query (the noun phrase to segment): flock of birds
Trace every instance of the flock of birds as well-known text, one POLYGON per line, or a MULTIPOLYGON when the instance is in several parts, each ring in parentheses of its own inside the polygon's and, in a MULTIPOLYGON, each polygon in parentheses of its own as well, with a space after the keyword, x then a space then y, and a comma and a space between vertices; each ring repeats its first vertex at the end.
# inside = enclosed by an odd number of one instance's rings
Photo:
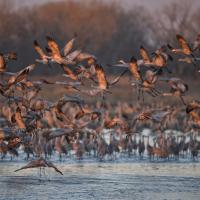
POLYGON ((116 152, 121 153, 128 153, 129 156, 138 152, 141 159, 146 149, 150 159, 169 159, 190 155, 195 159, 198 155, 200 148, 200 143, 197 138, 198 131, 200 127, 200 101, 194 100, 190 102, 186 102, 185 96, 188 90, 188 86, 184 81, 177 77, 169 77, 164 74, 172 74, 168 67, 168 63, 174 61, 173 54, 179 54, 183 57, 178 58, 178 62, 185 62, 194 66, 195 72, 200 72, 198 68, 198 59, 196 55, 200 49, 200 35, 194 40, 192 48, 182 35, 176 35, 180 48, 175 48, 168 44, 158 49, 150 55, 142 45, 139 51, 141 58, 137 60, 134 56, 128 61, 121 60, 117 63, 109 66, 115 68, 120 67, 124 70, 121 74, 112 80, 108 80, 104 69, 99 63, 97 59, 94 55, 86 53, 81 50, 73 50, 75 40, 76 36, 69 41, 67 43, 61 51, 58 45, 52 37, 47 36, 47 46, 45 51, 35 39, 34 44, 34 48, 39 57, 30 65, 16 73, 7 72, 7 64, 13 60, 17 60, 17 54, 12 52, 5 54, 0 54, 0 90, 1 96, 0 147, 1 159, 4 159, 9 153, 12 158, 18 156, 19 150, 23 150, 27 156, 28 161, 32 155, 33 159, 25 166, 15 171, 17 171, 29 168, 40 168, 51 167, 55 169, 57 173, 63 174, 49 159, 53 153, 57 152, 61 161, 63 154, 69 154, 73 150, 78 159, 82 159, 84 155, 94 156, 101 160, 108 156, 113 159, 116 152), (154 98, 162 96, 174 96, 179 98, 182 103, 182 107, 168 106, 160 102, 155 105, 120 103, 113 107, 107 100, 109 95, 112 95, 110 88, 117 84, 127 72, 130 76, 130 83, 131 87, 135 88, 139 102, 144 102, 144 93, 154 98), (62 68, 67 81, 50 81, 43 79, 35 81, 30 79, 29 75, 40 63, 52 67, 55 63, 62 68), (44 85, 55 85, 66 88, 66 94, 55 102, 51 102, 38 96, 44 85), (149 141, 149 135, 138 134, 144 127, 149 127, 154 135, 153 140, 153 146, 149 141), (97 103, 92 105, 87 104, 84 100, 84 95, 98 97, 97 103), (158 88, 157 83, 163 82, 169 85, 171 91, 161 92, 158 88), (171 132, 165 132, 170 129, 176 129, 191 133, 189 134, 175 135, 171 132), (105 139, 104 134, 105 130, 109 136, 108 143, 105 139), (147 140, 146 145, 144 141, 146 136, 147 140))

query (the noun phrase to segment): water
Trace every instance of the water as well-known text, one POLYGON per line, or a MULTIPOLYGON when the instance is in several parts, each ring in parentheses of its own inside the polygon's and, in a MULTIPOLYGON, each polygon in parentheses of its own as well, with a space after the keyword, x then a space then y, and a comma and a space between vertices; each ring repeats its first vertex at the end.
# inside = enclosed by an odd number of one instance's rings
POLYGON ((200 200, 200 162, 194 162, 177 161, 167 162, 148 162, 147 160, 139 161, 134 161, 130 160, 117 162, 119 161, 101 163, 93 161, 83 161, 79 162, 75 161, 71 162, 66 161, 62 163, 56 162, 57 167, 63 171, 64 175, 62 176, 56 173, 51 169, 47 169, 47 171, 50 176, 49 178, 44 178, 40 182, 38 178, 38 169, 29 169, 15 173, 14 170, 27 163, 20 161, 13 162, 5 161, 0 161, 0 199, 12 200, 21 199, 19 200, 26 199, 32 200, 38 199, 42 200, 51 199, 73 199, 78 200, 89 199, 122 199, 124 200, 129 199, 168 200, 200 200))

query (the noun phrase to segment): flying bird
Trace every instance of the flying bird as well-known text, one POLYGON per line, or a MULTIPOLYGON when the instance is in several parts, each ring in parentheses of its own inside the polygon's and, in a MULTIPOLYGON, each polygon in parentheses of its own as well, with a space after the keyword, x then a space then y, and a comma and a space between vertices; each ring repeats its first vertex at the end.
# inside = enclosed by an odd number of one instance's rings
MULTIPOLYGON (((40 168, 40 171, 42 167, 43 168, 47 167, 52 168, 58 173, 62 175, 64 174, 52 163, 53 162, 48 161, 41 157, 41 158, 34 160, 33 160, 23 167, 20 168, 14 171, 17 172, 25 169, 40 168)), ((40 175, 41 177, 41 174, 40 175)))

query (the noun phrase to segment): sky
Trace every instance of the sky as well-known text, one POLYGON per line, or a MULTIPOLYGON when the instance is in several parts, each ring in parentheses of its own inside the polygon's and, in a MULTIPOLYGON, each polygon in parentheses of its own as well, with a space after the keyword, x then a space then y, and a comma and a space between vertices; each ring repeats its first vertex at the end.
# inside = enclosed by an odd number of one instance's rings
MULTIPOLYGON (((156 7, 162 6, 163 5, 167 3, 165 2, 169 2, 173 0, 115 0, 113 1, 117 1, 121 3, 125 8, 129 8, 130 4, 131 5, 137 4, 146 6, 150 8, 150 9, 156 7)), ((40 4, 50 2, 54 2, 63 1, 61 0, 15 0, 17 4, 17 6, 28 5, 40 4)), ((110 0, 103 0, 101 1, 108 2, 109 4, 110 0)), ((75 0, 73 1, 78 1, 76 0, 75 0)), ((83 0, 81 1, 86 1, 84 0, 83 0)), ((82 0, 78 0, 80 1, 82 0)))
MULTIPOLYGON (((129 9, 136 4, 138 5, 142 5, 149 8, 151 10, 158 9, 164 5, 176 0, 100 0, 108 3, 112 1, 114 1, 119 2, 125 9, 129 9)), ((41 4, 49 2, 55 2, 64 1, 62 0, 15 0, 17 7, 25 6, 26 5, 30 6, 34 5, 41 4)), ((196 4, 200 5, 200 0, 189 0, 187 1, 191 1, 192 4, 196 4)), ((86 1, 84 0, 71 0, 74 1, 86 1)), ((3 0, 0 0, 1 1, 3 0)))

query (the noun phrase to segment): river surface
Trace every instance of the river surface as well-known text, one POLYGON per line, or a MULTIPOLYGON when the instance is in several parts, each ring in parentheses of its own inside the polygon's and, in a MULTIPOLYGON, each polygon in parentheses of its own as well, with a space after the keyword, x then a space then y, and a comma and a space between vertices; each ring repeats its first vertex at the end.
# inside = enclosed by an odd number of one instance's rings
POLYGON ((28 169, 23 171, 15 172, 14 171, 28 162, 23 161, 0 161, 0 200, 20 200, 24 199, 33 200, 38 199, 43 200, 56 199, 54 200, 63 199, 88 200, 92 199, 107 200, 113 199, 122 200, 130 199, 147 200, 200 200, 200 162, 178 161, 170 161, 172 162, 160 161, 150 162, 147 160, 136 160, 126 159, 128 160, 116 161, 97 162, 95 161, 77 161, 69 162, 66 160, 62 162, 55 161, 54 164, 56 164, 59 169, 63 171, 64 175, 62 176, 56 173, 51 169, 47 169, 46 172, 49 176, 39 179, 38 169, 28 169))

